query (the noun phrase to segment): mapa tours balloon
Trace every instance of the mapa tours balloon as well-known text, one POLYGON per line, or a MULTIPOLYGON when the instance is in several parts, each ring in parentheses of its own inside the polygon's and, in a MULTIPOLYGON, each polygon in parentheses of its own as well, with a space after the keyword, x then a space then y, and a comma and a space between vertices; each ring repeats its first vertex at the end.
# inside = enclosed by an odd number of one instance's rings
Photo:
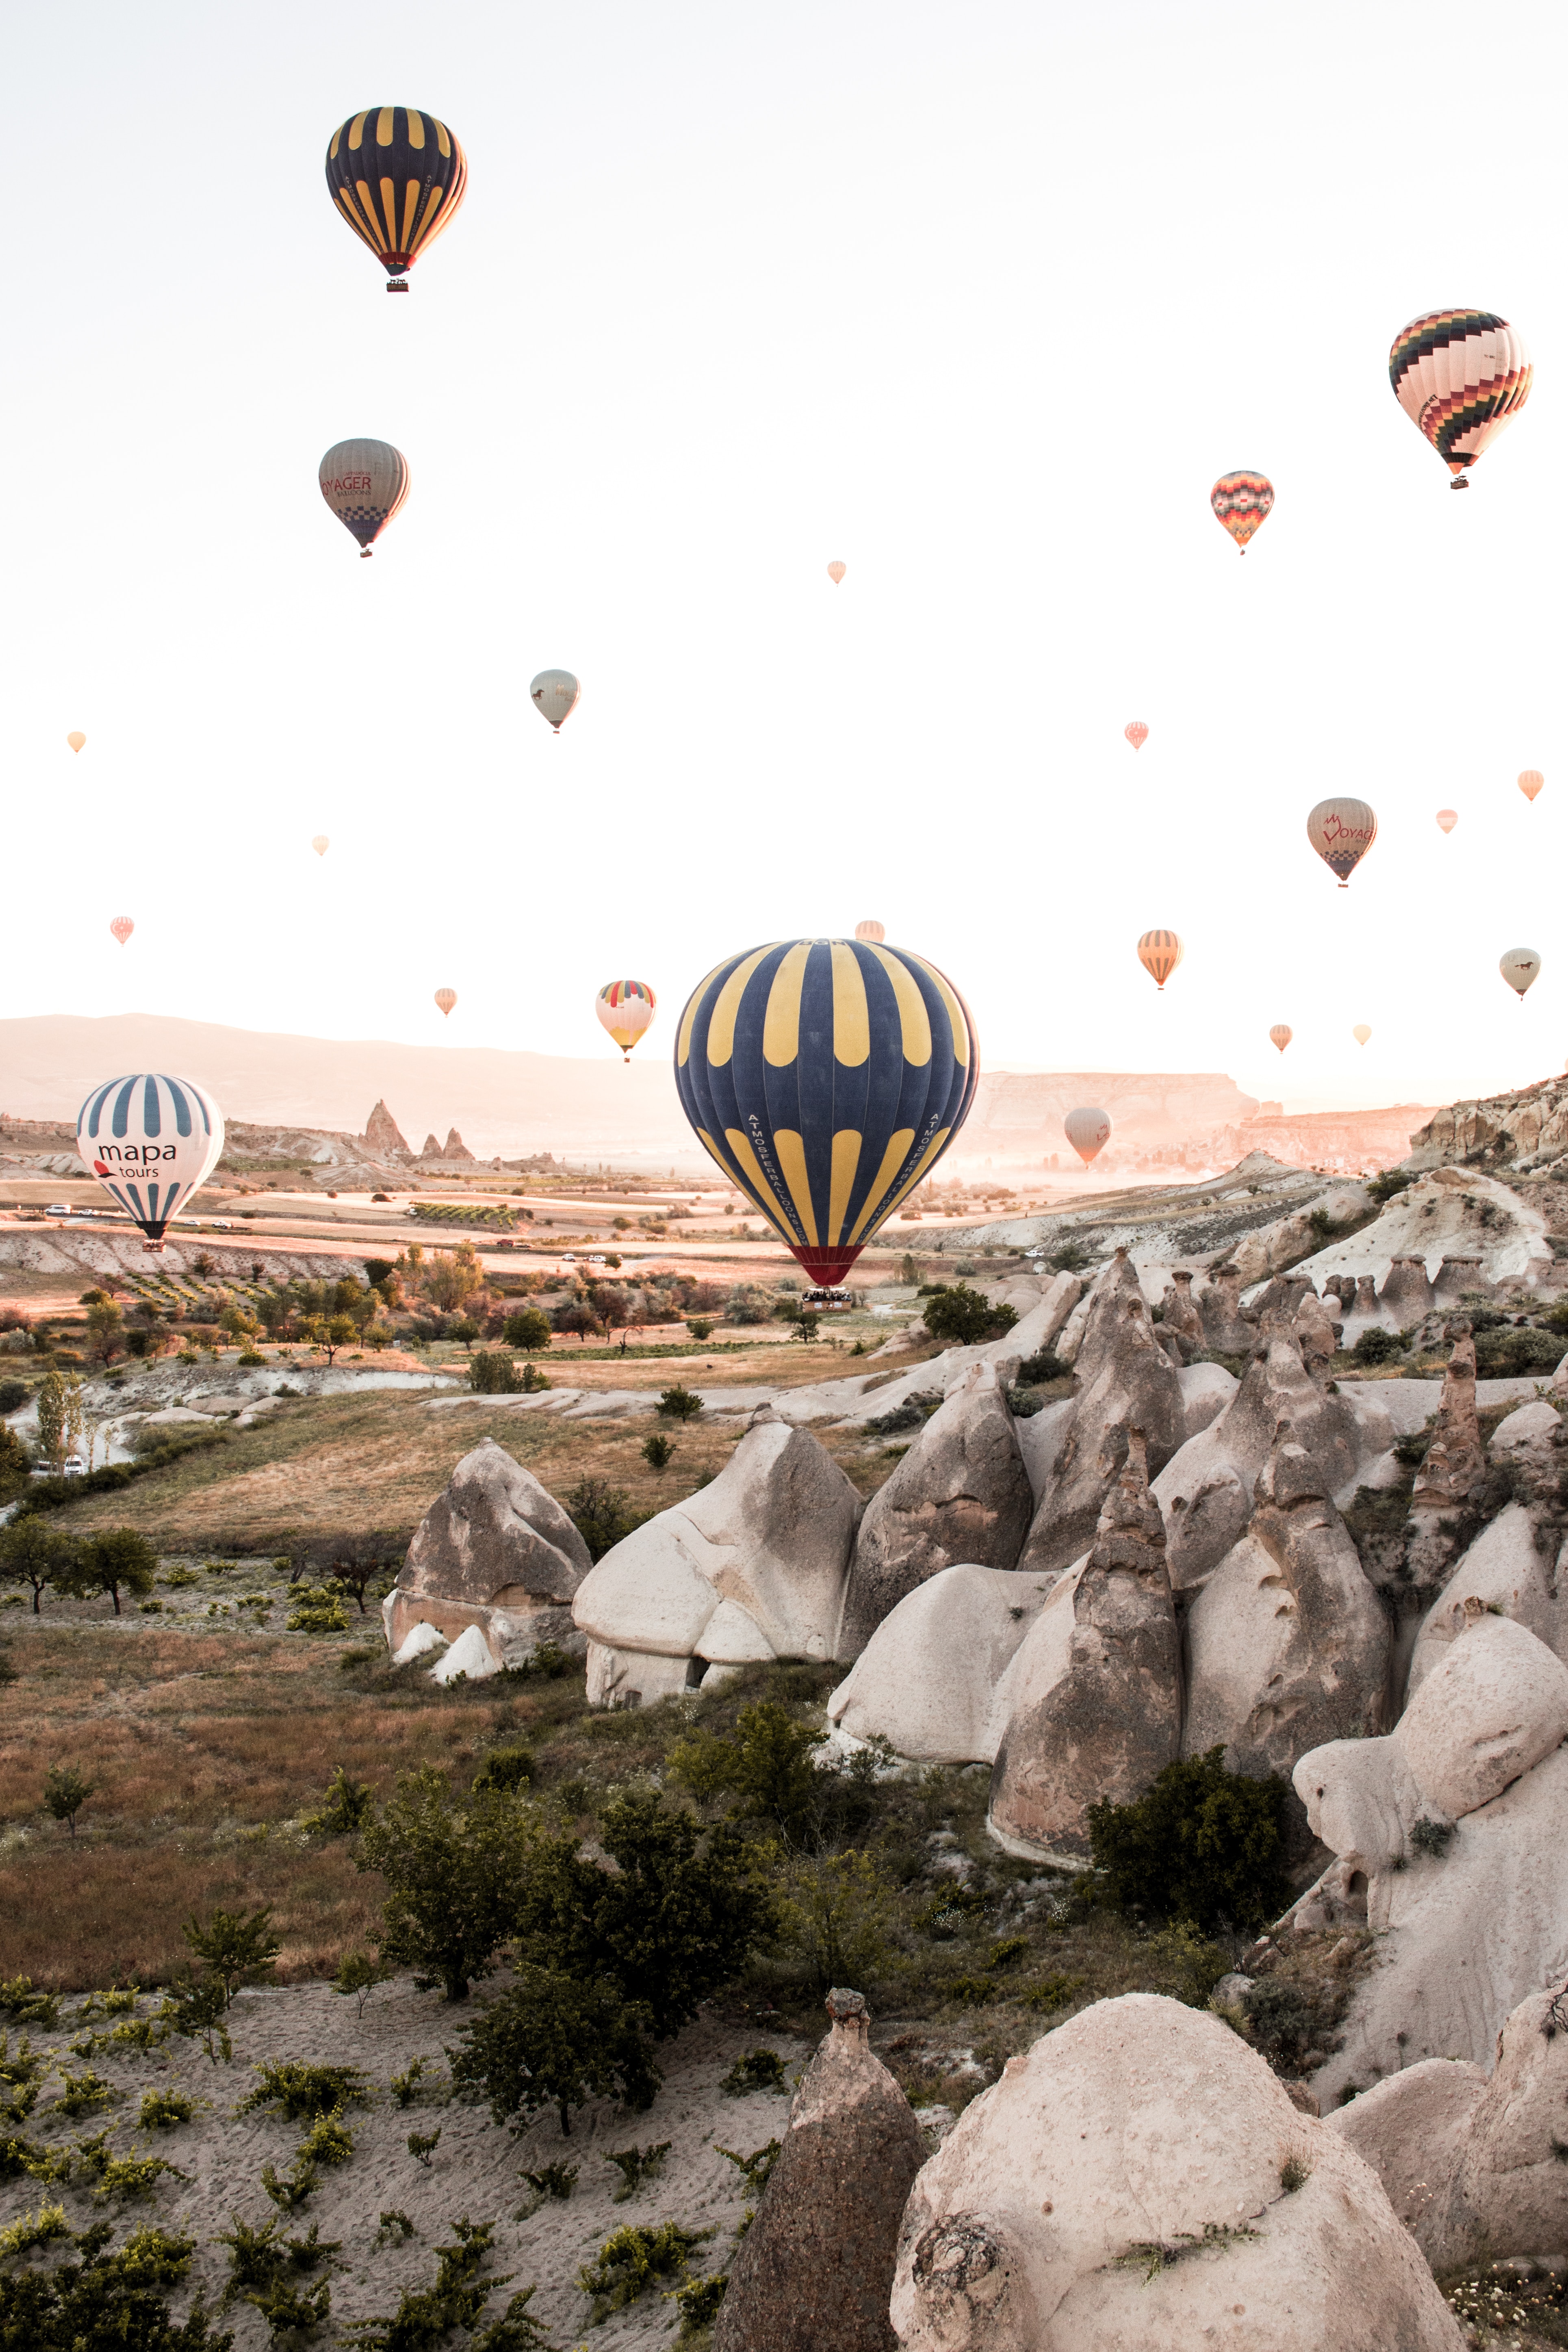
POLYGON ((1446 808, 1436 813, 1436 822, 1445 835, 1450 834, 1458 823, 1458 812, 1446 808))
POLYGON ((1375 840, 1377 828, 1375 814, 1369 805, 1354 798, 1333 798, 1319 803, 1310 813, 1307 823, 1309 841, 1337 878, 1341 887, 1346 887, 1352 873, 1375 840))
POLYGON ((330 837, 323 835, 312 837, 310 845, 318 856, 324 856, 330 845, 330 837))
POLYGON ((406 459, 391 445, 371 438, 355 438, 332 446, 322 457, 319 471, 320 485, 326 503, 361 545, 362 556, 369 558, 374 542, 402 507, 408 491, 410 477, 406 459))
POLYGON ((1358 1045, 1364 1047, 1373 1033, 1370 1025, 1363 1023, 1355 1024, 1352 1028, 1352 1034, 1358 1045))
POLYGON ((1108 1113, 1100 1108, 1083 1107, 1069 1111, 1063 1122, 1065 1137, 1085 1166, 1091 1164, 1109 1139, 1111 1132, 1111 1122, 1108 1113))
POLYGON ((81 1108, 77 1127, 78 1153, 116 1202, 143 1232, 150 1248, 161 1250, 167 1223, 207 1177, 222 1152, 225 1134, 223 1118, 212 1097, 187 1080, 161 1075, 138 1074, 116 1078, 95 1088, 81 1108))
POLYGON ((85 733, 80 730, 74 730, 68 732, 66 739, 69 747, 75 753, 79 753, 85 744, 87 739, 85 733))
POLYGON ((1544 785, 1544 778, 1542 772, 1534 770, 1526 770, 1520 774, 1517 781, 1519 789, 1531 804, 1544 785))
POLYGON ((816 1284, 837 1285, 887 1218, 942 1157, 969 1113, 978 1077, 978 1048, 969 1011, 946 977, 922 957, 876 942, 804 939, 776 942, 725 958, 700 984, 682 1011, 676 1044, 676 1083, 682 1108, 703 1146, 729 1181, 758 1209, 816 1284))
POLYGON ((110 931, 122 948, 132 934, 135 927, 133 919, 121 914, 111 919, 109 925, 110 931))
POLYGON ((1149 734, 1149 729, 1144 722, 1135 719, 1128 724, 1124 730, 1125 738, 1136 751, 1141 750, 1149 734))
POLYGON ((1389 357, 1390 381, 1402 407, 1450 467, 1455 489, 1468 488, 1468 470, 1523 406, 1531 388, 1532 370, 1521 335, 1499 316, 1476 310, 1448 310, 1417 316, 1395 338, 1389 357))
POLYGON ((657 1000, 652 988, 637 980, 619 980, 605 985, 598 992, 595 1003, 596 1015, 616 1044, 622 1048, 624 1060, 629 1063, 630 1051, 655 1018, 657 1000))
POLYGON ((1184 946, 1178 935, 1172 930, 1155 929, 1142 935, 1138 941, 1137 952, 1141 962, 1154 979, 1162 993, 1166 981, 1182 961, 1184 955, 1184 946))
POLYGON ((884 924, 871 919, 867 919, 858 923, 855 928, 855 936, 857 940, 867 942, 879 943, 885 940, 886 932, 884 924))
POLYGON ((581 691, 579 682, 572 673, 559 669, 542 671, 531 681, 530 691, 531 700, 549 722, 556 734, 577 704, 581 691))
POLYGON ((1500 960, 1500 971, 1506 982, 1522 999, 1538 976, 1541 967, 1541 958, 1534 950, 1523 948, 1517 948, 1505 952, 1500 960))
POLYGON ((405 274, 456 215, 466 191, 467 165, 463 149, 447 126, 432 116, 412 108, 385 106, 363 110, 342 124, 331 135, 325 163, 328 189, 344 219, 386 269, 389 293, 408 291, 405 274))
POLYGON ((828 576, 836 585, 841 583, 846 574, 847 567, 842 561, 835 560, 826 566, 828 576))
POLYGON ((1271 1026, 1268 1032, 1269 1040, 1282 1055, 1292 1039, 1293 1032, 1288 1024, 1280 1024, 1271 1026))
POLYGON ((1211 506, 1216 518, 1236 541, 1242 554, 1271 510, 1275 497, 1273 487, 1266 476, 1245 469, 1221 477, 1211 490, 1211 506))
POLYGON ((437 989, 434 993, 434 1001, 445 1017, 448 1017, 458 1000, 457 992, 450 988, 443 987, 437 989))

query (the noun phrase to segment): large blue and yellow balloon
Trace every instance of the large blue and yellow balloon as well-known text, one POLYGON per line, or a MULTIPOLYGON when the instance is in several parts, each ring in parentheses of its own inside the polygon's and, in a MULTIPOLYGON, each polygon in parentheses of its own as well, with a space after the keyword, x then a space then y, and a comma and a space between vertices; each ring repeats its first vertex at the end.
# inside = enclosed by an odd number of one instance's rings
POLYGON ((906 950, 858 940, 804 939, 764 945, 727 958, 703 979, 682 1012, 677 1041, 676 1082, 682 1108, 700 1140, 729 1181, 751 1201, 816 1283, 837 1284, 875 1233, 949 1147, 971 1108, 979 1074, 978 1045, 969 1011, 953 985, 929 961, 906 950))

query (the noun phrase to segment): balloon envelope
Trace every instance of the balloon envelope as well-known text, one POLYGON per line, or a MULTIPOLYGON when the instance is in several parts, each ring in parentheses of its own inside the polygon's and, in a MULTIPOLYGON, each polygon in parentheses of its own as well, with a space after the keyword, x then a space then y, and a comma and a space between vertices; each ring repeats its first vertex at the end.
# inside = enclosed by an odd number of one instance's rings
POLYGON ((1289 1025, 1281 1024, 1271 1027, 1268 1032, 1270 1041, 1281 1054, 1292 1040, 1293 1032, 1289 1025))
POLYGON ((84 732, 73 730, 68 733, 67 740, 73 752, 79 753, 87 740, 84 732))
POLYGON ((330 845, 330 837, 323 835, 311 837, 311 845, 318 856, 324 856, 330 845))
POLYGON ((599 990, 595 1009, 602 1025, 623 1051, 624 1059, 629 1061, 629 1052, 654 1020, 657 1002, 654 991, 647 983, 635 980, 616 980, 599 990))
POLYGON ((1178 935, 1172 930, 1157 929, 1146 933, 1139 939, 1137 951, 1140 961, 1153 978, 1162 992, 1166 980, 1184 958, 1184 946, 1178 935))
POLYGON ((1518 787, 1531 804, 1544 785, 1544 778, 1542 772, 1534 770, 1526 770, 1518 776, 1518 787))
POLYGON ((136 1074, 115 1078, 95 1088, 81 1108, 77 1127, 78 1153, 119 1206, 126 1211, 153 1245, 161 1246, 166 1224, 205 1179, 222 1152, 225 1130, 222 1116, 212 1097, 187 1080, 161 1075, 136 1074))
POLYGON ((572 673, 559 669, 543 670, 531 681, 530 689, 531 698, 557 733, 566 718, 570 716, 580 697, 580 683, 572 673))
POLYGON ((1140 750, 1148 737, 1149 730, 1146 724, 1139 719, 1129 723, 1124 730, 1124 736, 1135 751, 1140 750))
POLYGON ((1348 887, 1349 877, 1375 840, 1377 828, 1375 814, 1369 805, 1360 800, 1347 797, 1326 800, 1314 806, 1307 820, 1308 835, 1312 846, 1338 878, 1341 887, 1348 887))
POLYGON ((320 463, 319 478, 323 499, 366 553, 407 498, 410 478, 407 462, 394 446, 372 438, 362 437, 343 441, 328 449, 320 463))
POLYGON ((458 1000, 456 991, 444 987, 437 990, 434 993, 434 1001, 445 1016, 448 1016, 458 1000))
POLYGON ((855 929, 855 936, 858 940, 874 943, 879 943, 886 940, 885 925, 872 919, 867 919, 858 923, 855 929))
POLYGON ((1251 470, 1241 470, 1222 476, 1211 490, 1211 506, 1217 520, 1236 541, 1242 554, 1271 510, 1276 493, 1268 478, 1251 470))
POLYGON ((1541 967, 1541 958, 1534 950, 1527 948, 1517 948, 1505 952, 1500 960, 1500 971, 1507 982, 1522 998, 1538 976, 1541 967))
POLYGON ((1358 1045, 1364 1046, 1373 1033, 1369 1024, 1359 1024, 1353 1026, 1352 1034, 1358 1045))
POLYGON ((728 1180, 756 1207, 814 1280, 828 1286, 839 1281, 875 1233, 945 1151, 969 1112, 978 1077, 978 1047, 968 1010, 952 983, 924 958, 876 942, 805 939, 774 942, 728 957, 701 982, 684 1007, 678 1031, 675 1081, 682 1108, 700 1140, 728 1180))
POLYGON ((111 919, 108 928, 122 948, 135 929, 133 919, 121 915, 111 919))
POLYGON ((846 573, 847 567, 842 561, 835 560, 827 565, 828 575, 835 584, 840 583, 846 573))
POLYGON ((1466 471, 1506 427, 1529 397, 1532 372, 1522 337, 1501 318, 1482 310, 1458 309, 1424 314, 1412 320, 1394 340, 1389 357, 1390 381, 1402 407, 1448 465, 1457 488, 1466 487, 1466 471))
POLYGON ((446 124, 419 110, 391 106, 367 109, 346 120, 332 134, 325 160, 328 188, 342 217, 382 263, 391 280, 398 280, 451 221, 466 194, 467 164, 462 148, 446 124))
POLYGON ((1081 1107, 1069 1111, 1063 1122, 1065 1138, 1086 1166, 1092 1163, 1110 1136, 1111 1123, 1109 1114, 1100 1108, 1081 1107))
POLYGON ((1447 835, 1451 833, 1458 822, 1458 813, 1451 809, 1444 809, 1437 812, 1436 821, 1441 830, 1447 835))

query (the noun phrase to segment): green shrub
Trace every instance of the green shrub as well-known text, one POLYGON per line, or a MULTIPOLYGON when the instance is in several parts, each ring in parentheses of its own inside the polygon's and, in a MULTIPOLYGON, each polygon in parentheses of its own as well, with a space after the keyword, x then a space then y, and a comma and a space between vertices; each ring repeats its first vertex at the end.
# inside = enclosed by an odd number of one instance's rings
POLYGON ((719 2085, 722 2095, 733 2097, 744 2096, 756 2092, 773 2092, 784 2094, 786 2090, 783 2059, 771 2049, 758 2048, 737 2058, 719 2085))
POLYGON ((579 2269, 578 2284, 583 2292, 594 2298, 595 2324, 635 2301, 659 2279, 678 2275, 687 2268, 690 2256, 713 2232, 689 2232, 672 2221, 656 2227, 624 2225, 602 2243, 596 2261, 579 2269))
MULTIPOLYGON (((349 2324, 341 2341, 362 2347, 362 2352, 435 2352, 457 2328, 476 2328, 489 2296, 508 2281, 479 2276, 490 2258, 494 2223, 473 2225, 465 2217, 450 2223, 454 2242, 437 2250, 437 2273, 431 2286, 405 2291, 393 2315, 349 2324)), ((504 2315, 489 2326, 475 2344, 474 2352, 548 2352, 547 2339, 526 2308, 534 2290, 531 2285, 512 2297, 504 2315)))
POLYGON ((489 1973, 498 1947, 510 1932, 517 1890, 532 1863, 539 1832, 510 1797, 492 1790, 475 1791, 466 1805, 455 1805, 444 1774, 428 1766, 416 1774, 403 1773, 379 1820, 366 1825, 355 1853, 356 1867, 381 1873, 388 1888, 380 1942, 383 1958, 394 1966, 415 1968, 422 1989, 441 1982, 450 2001, 466 1998, 471 1979, 489 1973))
POLYGON ((408 2135, 406 2143, 408 2153, 426 2168, 429 2168, 431 2157, 438 2145, 442 2134, 439 2126, 433 2134, 426 2135, 412 2133, 408 2135))
POLYGON ((301 1584, 295 1588, 285 1629, 320 1634, 347 1633, 350 1629, 350 1622, 345 1612, 341 1592, 331 1586, 301 1584))
POLYGON ((1121 1806, 1103 1801, 1089 1809, 1093 1863, 1112 1902, 1125 1913, 1186 1921, 1202 1929, 1252 1930, 1278 1914, 1289 1895, 1285 1865, 1287 1784, 1277 1775, 1257 1780, 1226 1770, 1221 1744, 1202 1756, 1166 1766, 1145 1796, 1121 1806))
POLYGON ((236 2109, 237 2116, 260 2110, 273 2110, 289 2121, 308 2119, 313 2122, 336 2116, 345 2104, 363 2102, 368 2095, 364 2078, 357 2067, 312 2064, 301 2061, 262 2062, 255 2070, 259 2081, 236 2109))
POLYGON ((1408 1187, 1415 1180, 1414 1175, 1396 1168, 1392 1168, 1375 1176, 1368 1181, 1365 1188, 1370 1199, 1380 1205, 1386 1202, 1408 1187))
POLYGON ((78 1812, 94 1792, 96 1785, 86 1779, 75 1765, 56 1763, 50 1767, 46 1777, 43 1800, 44 1808, 56 1821, 68 1824, 73 1840, 78 1812))
POLYGON ((366 1998, 377 1986, 390 1979, 395 1972, 382 1962, 359 1950, 350 1950, 343 1954, 331 1981, 334 1990, 342 1996, 356 1998, 356 2015, 363 2016, 366 1998))
POLYGON ((320 1811, 301 1817, 300 1828, 325 1837, 357 1834, 374 1811, 374 1794, 370 1784, 353 1781, 341 1764, 327 1787, 320 1811))
POLYGON ((185 2095, 173 2091, 151 2090, 143 2095, 137 2120, 138 2129, 171 2129, 190 2122, 195 2111, 195 2102, 185 2095))
POLYGON ((971 1346, 1004 1335, 1018 1319, 1013 1307, 989 1300, 964 1282, 951 1286, 937 1286, 924 1307, 923 1320, 930 1335, 951 1345, 971 1346))
POLYGON ((656 1431, 645 1442, 641 1449, 642 1457, 656 1473, 661 1472, 668 1467, 677 1450, 668 1437, 656 1431))
POLYGON ((712 2326, 722 2303, 729 2282, 729 2273, 710 2273, 689 2279, 679 2287, 667 2292, 667 2300, 674 2302, 680 2315, 680 2329, 676 2340, 679 2347, 712 2326))
POLYGON ((1047 1348, 1030 1356, 1020 1363, 1017 1377, 1018 1385, 1041 1385, 1067 1376, 1072 1368, 1058 1358, 1053 1350, 1047 1348))
POLYGON ((704 1799, 730 1793, 739 1798, 743 1814, 769 1820, 796 1843, 806 1836, 817 1810, 821 1779, 814 1761, 826 1734, 797 1722, 777 1702, 763 1700, 742 1707, 733 1735, 725 1738, 699 1730, 673 1744, 665 1765, 669 1778, 704 1799))
POLYGON ((508 1393, 519 1391, 523 1385, 512 1356, 504 1350, 481 1350, 470 1360, 468 1375, 470 1390, 481 1393, 508 1393))
POLYGON ((76 2075, 62 2067, 58 2076, 63 2088, 54 2104, 58 2112, 73 2117, 105 2106, 116 2097, 113 2086, 89 2068, 76 2075))
POLYGON ((660 1416, 679 1422, 691 1421, 700 1416, 705 1408, 700 1395, 676 1382, 661 1391, 655 1410, 660 1416))
POLYGON ((562 2201, 569 2200, 578 2178, 579 2167, 557 2159, 535 2171, 524 2170, 521 2177, 540 2196, 562 2201))
POLYGON ((537 1769, 536 1760, 531 1751, 521 1747, 496 1748, 489 1752, 471 1785, 475 1790, 491 1790, 500 1792, 514 1792, 525 1787, 533 1778, 537 1769))
POLYGON ((507 1314, 502 1328, 502 1337, 508 1347, 521 1349, 526 1352, 541 1350, 549 1348, 552 1333, 548 1316, 536 1307, 527 1307, 507 1314))
POLYGON ((270 1927, 270 1908, 261 1907, 251 1913, 227 1913, 220 1907, 205 1923, 193 1916, 183 1928, 184 1938, 193 1954, 221 1984, 226 1995, 225 2007, 230 2005, 236 1988, 269 1973, 280 1948, 270 1927))
POLYGON ((1505 1328, 1486 1332, 1476 1342, 1478 1374, 1485 1378, 1514 1377, 1553 1369, 1564 1352, 1561 1335, 1526 1326, 1505 1328))
POLYGON ((595 2097, 616 2095, 635 2108, 649 2105, 661 2078, 646 2042, 652 2020, 644 2007, 628 2004, 612 1981, 584 1982, 577 1975, 524 1963, 514 1984, 489 2004, 482 2018, 462 2030, 463 2047, 452 2054, 452 2082, 459 2096, 469 2102, 487 2098, 493 2119, 521 2133, 542 2108, 555 2107, 563 2135, 570 2132, 570 2110, 595 2097))
POLYGON ((1357 1363, 1365 1366, 1375 1366, 1392 1360, 1404 1353, 1403 1345, 1398 1336, 1379 1326, 1368 1325, 1359 1335, 1352 1352, 1357 1363))
POLYGON ((623 2185, 613 2194, 613 2202, 625 2202, 647 2181, 660 2177, 671 2143, 668 2141, 641 2148, 636 2147, 606 2156, 604 2161, 621 2172, 623 2185))
MULTIPOLYGON (((110 2352, 111 2347, 134 2347, 134 2352, 226 2352, 232 2337, 215 2334, 199 2297, 184 2324, 174 2323, 161 2290, 178 2284, 187 2274, 195 2241, 149 2228, 134 2231, 117 2252, 109 2251, 107 2226, 86 2231, 74 2242, 81 2259, 46 2271, 29 2270, 0 2275, 0 2342, 33 2352, 110 2352)), ((43 2242, 66 2233, 47 2225, 47 2208, 33 2227, 45 2226, 43 2242)))
POLYGON ((894 1890, 869 1853, 852 1851, 794 1862, 787 1870, 779 1907, 782 1939, 802 1963, 816 1990, 824 1994, 835 1984, 860 1985, 876 1976, 887 1957, 894 1905, 894 1890))

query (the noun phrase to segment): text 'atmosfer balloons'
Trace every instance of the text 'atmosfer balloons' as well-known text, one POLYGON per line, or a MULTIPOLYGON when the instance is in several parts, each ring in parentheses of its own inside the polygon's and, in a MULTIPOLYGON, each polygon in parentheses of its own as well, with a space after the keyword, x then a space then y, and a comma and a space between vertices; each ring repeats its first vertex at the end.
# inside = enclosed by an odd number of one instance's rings
POLYGON ((531 681, 530 698, 558 736, 562 726, 577 705, 581 691, 579 681, 573 674, 562 669, 549 669, 542 672, 531 681))
POLYGON ((1445 835, 1451 834, 1458 820, 1457 811, 1445 808, 1436 813, 1436 822, 1445 835))
POLYGON ((1138 941, 1137 951, 1139 959, 1163 992, 1165 982, 1184 960, 1184 944, 1173 930, 1155 929, 1143 934, 1138 941))
POLYGON ((114 1201, 143 1232, 150 1248, 161 1249, 166 1224, 205 1179, 222 1152, 225 1130, 222 1116, 211 1097, 188 1080, 153 1073, 121 1076, 95 1087, 81 1108, 77 1127, 78 1154, 114 1201))
POLYGON ((1149 734, 1149 729, 1143 721, 1135 719, 1128 724, 1123 730, 1125 738, 1136 752, 1141 750, 1149 734))
POLYGON ((1529 399, 1532 372, 1522 337, 1502 318, 1483 310, 1458 309, 1420 315, 1395 337, 1389 357, 1390 382, 1403 409, 1449 467, 1455 489, 1468 488, 1467 472, 1529 399))
POLYGON ((388 275, 387 291, 407 292, 405 273, 451 222, 466 193, 467 163, 461 145, 445 123, 419 110, 396 105, 365 109, 347 120, 331 135, 325 165, 328 189, 343 219, 376 257, 388 275))
POLYGON ((1519 789, 1531 804, 1543 787, 1544 776, 1540 771, 1527 770, 1521 772, 1517 780, 1519 789))
POLYGON ((732 1184, 755 1206, 816 1283, 837 1285, 887 1218, 940 1160, 968 1115, 978 1077, 978 1047, 968 1009, 938 968, 909 951, 873 942, 811 938, 773 942, 725 958, 701 982, 684 1007, 676 1039, 676 1084, 682 1108, 703 1147, 732 1184))
POLYGON ((369 557, 373 543, 398 512, 408 493, 410 477, 406 459, 394 446, 367 436, 337 443, 323 455, 319 470, 320 484, 325 502, 360 544, 362 556, 369 557))
POLYGON ((1369 805, 1355 798, 1335 798, 1320 802, 1308 815, 1307 831, 1310 844, 1332 872, 1342 888, 1348 886, 1350 876, 1376 839, 1376 816, 1369 805))
POLYGON ((1067 1140, 1086 1166, 1092 1163, 1109 1139, 1111 1132, 1111 1122, 1108 1113, 1097 1107, 1080 1107, 1070 1111, 1064 1119, 1063 1128, 1067 1140))
POLYGON ((448 1017, 458 1000, 457 992, 450 988, 443 987, 435 991, 433 1000, 445 1017, 448 1017))
POLYGON ((1292 1039, 1293 1030, 1287 1024, 1280 1024, 1271 1026, 1268 1032, 1269 1040, 1282 1055, 1292 1039))
POLYGON ((1275 499, 1274 488, 1267 477, 1250 470, 1241 470, 1222 476, 1211 491, 1211 508, 1220 523, 1235 540, 1242 555, 1270 512, 1275 499))
POLYGON ((654 991, 645 982, 636 980, 618 980, 600 988, 595 1003, 598 1020, 622 1051, 624 1060, 629 1063, 630 1051, 654 1020, 657 1002, 654 991))
POLYGON ((1541 958, 1535 950, 1526 948, 1515 948, 1505 952, 1500 960, 1500 971, 1506 982, 1522 999, 1538 976, 1541 969, 1541 958))

